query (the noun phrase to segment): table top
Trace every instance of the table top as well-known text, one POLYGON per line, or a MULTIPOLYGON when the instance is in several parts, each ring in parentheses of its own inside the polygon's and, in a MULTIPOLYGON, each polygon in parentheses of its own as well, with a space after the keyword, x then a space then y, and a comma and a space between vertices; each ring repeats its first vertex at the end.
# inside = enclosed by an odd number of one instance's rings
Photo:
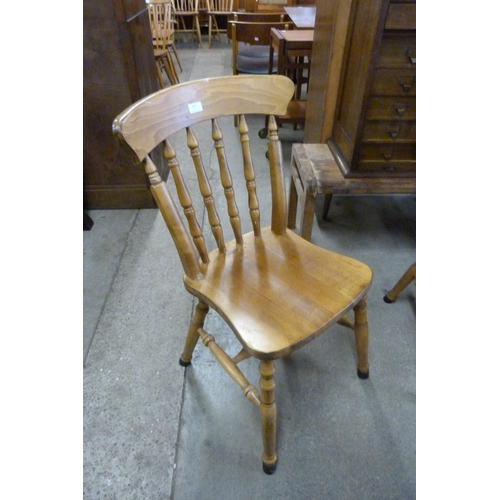
POLYGON ((298 29, 310 29, 314 28, 315 24, 316 10, 316 6, 284 6, 284 11, 288 14, 292 21, 298 29))
POLYGON ((313 42, 314 36, 314 29, 292 30, 279 30, 276 28, 271 28, 271 37, 280 37, 284 38, 288 42, 313 42))

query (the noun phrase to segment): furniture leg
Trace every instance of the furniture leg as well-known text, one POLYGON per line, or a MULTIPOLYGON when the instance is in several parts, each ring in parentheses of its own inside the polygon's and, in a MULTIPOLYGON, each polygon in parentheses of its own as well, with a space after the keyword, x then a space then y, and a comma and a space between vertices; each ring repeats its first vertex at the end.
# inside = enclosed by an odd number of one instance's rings
POLYGON ((384 296, 384 301, 387 303, 392 303, 396 300, 398 295, 413 281, 416 279, 416 263, 413 263, 407 270, 404 274, 391 290, 384 296))
POLYGON ((331 203, 333 196, 333 194, 329 193, 325 195, 324 202, 323 204, 322 219, 326 221, 328 217, 328 214, 331 203))
POLYGON ((155 63, 156 68, 157 76, 160 87, 160 88, 164 88, 165 86, 163 80, 161 69, 161 62, 158 60, 156 60, 156 65, 155 63))
POLYGON ((201 33, 201 30, 198 17, 196 15, 194 23, 195 22, 197 36, 200 48, 203 48, 201 33))
POLYGON ((369 375, 368 349, 369 337, 367 318, 367 308, 365 299, 363 299, 353 308, 355 317, 354 330, 356 347, 358 359, 357 370, 358 377, 362 379, 367 379, 369 375))
POLYGON ((266 474, 271 475, 276 471, 277 465, 276 440, 276 430, 277 412, 275 402, 275 385, 274 374, 275 370, 273 361, 261 361, 259 369, 260 375, 261 399, 260 408, 263 445, 263 452, 262 456, 263 462, 263 469, 266 474))
POLYGON ((309 191, 305 191, 301 200, 299 210, 302 215, 302 219, 300 223, 299 235, 308 241, 311 241, 313 222, 314 218, 315 200, 315 196, 311 193, 309 191))
POLYGON ((288 219, 287 227, 293 230, 296 226, 297 209, 298 199, 298 195, 297 190, 295 184, 295 176, 292 170, 290 182, 289 196, 288 219))
POLYGON ((179 360, 179 364, 184 367, 191 365, 192 354, 199 338, 198 329, 203 327, 205 318, 208 312, 209 308, 205 303, 199 301, 189 327, 184 349, 179 360))

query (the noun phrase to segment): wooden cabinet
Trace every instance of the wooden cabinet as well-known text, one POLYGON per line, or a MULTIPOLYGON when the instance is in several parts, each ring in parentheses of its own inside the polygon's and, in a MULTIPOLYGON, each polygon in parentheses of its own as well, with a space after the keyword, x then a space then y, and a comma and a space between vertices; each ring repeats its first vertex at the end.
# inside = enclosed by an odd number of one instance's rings
POLYGON ((415 177, 416 166, 416 0, 317 0, 317 7, 315 39, 313 48, 309 98, 306 119, 305 142, 328 144, 341 170, 345 177, 415 177))
MULTIPOLYGON (((128 106, 142 97, 159 89, 155 68, 147 8, 144 0, 107 0, 103 1, 83 0, 84 23, 83 82, 83 160, 84 208, 91 209, 124 208, 151 208, 155 206, 143 169, 135 165, 129 155, 118 143, 112 133, 112 120, 128 106)), ((165 171, 166 167, 161 156, 155 152, 155 162, 165 171)))

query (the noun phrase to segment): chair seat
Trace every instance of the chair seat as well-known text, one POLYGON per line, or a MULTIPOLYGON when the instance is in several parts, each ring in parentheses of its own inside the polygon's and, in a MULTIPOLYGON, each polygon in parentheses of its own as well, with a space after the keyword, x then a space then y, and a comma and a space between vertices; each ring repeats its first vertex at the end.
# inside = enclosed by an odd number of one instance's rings
POLYGON ((253 232, 244 235, 244 251, 239 250, 234 242, 228 243, 226 254, 220 254, 218 250, 212 252, 202 280, 196 281, 185 277, 184 282, 187 289, 218 312, 227 321, 242 344, 253 356, 265 360, 276 359, 292 352, 307 343, 339 320, 354 303, 365 295, 371 285, 372 273, 369 267, 354 259, 318 247, 308 242, 289 230, 282 236, 278 236, 265 227, 261 237, 255 237, 253 232))
MULTIPOLYGON (((269 74, 269 49, 267 52, 267 57, 252 57, 237 55, 236 66, 237 71, 241 73, 260 74, 269 74)), ((273 59, 273 73, 277 71, 278 60, 276 55, 273 59)))

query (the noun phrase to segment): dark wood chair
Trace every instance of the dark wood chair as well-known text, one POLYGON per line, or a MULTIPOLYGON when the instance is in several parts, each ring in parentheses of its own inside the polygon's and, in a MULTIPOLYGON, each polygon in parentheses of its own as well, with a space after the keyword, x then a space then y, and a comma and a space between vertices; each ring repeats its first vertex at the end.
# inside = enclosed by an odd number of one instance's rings
POLYGON ((304 346, 337 323, 353 329, 357 355, 357 375, 364 380, 369 374, 368 351, 368 327, 365 301, 372 279, 372 272, 368 266, 354 259, 316 246, 287 229, 287 209, 282 151, 274 116, 283 114, 294 92, 293 81, 282 75, 239 75, 198 80, 163 89, 135 103, 120 114, 113 122, 113 133, 145 170, 150 182, 151 190, 176 246, 184 271, 184 288, 198 300, 179 363, 186 367, 191 363, 193 351, 199 339, 210 349, 223 368, 242 390, 244 395, 260 410, 263 445, 263 470, 271 475, 277 468, 276 440, 277 414, 275 395, 274 363, 304 346), (246 114, 270 115, 268 148, 270 177, 256 178, 249 142, 246 114), (233 356, 228 355, 204 328, 204 321, 210 308, 226 321, 241 345, 241 350, 233 356), (221 117, 239 115, 240 154, 232 156, 224 146, 221 117), (149 155, 159 144, 164 144, 164 151, 177 195, 176 201, 149 155), (196 199, 203 200, 214 239, 215 249, 210 251, 195 212, 196 199), (237 364, 250 357, 259 359, 260 391, 249 382, 237 364), (233 179, 247 188, 248 210, 239 212, 233 179), (175 150, 170 137, 186 129, 187 156, 175 150), (271 214, 261 213, 256 189, 272 194, 271 214), (215 176, 216 169, 206 170, 204 159, 215 149, 220 175, 215 176), (225 194, 224 207, 216 207, 215 177, 225 194), (189 192, 185 178, 195 174, 200 193, 189 192), (207 126, 213 141, 198 141, 203 125, 207 126), (253 230, 243 235, 243 218, 253 230), (231 233, 229 241, 224 238, 223 224, 231 233), (227 224, 218 215, 227 208, 227 224), (261 224, 261 216, 269 220, 270 225, 261 224), (345 316, 354 310, 354 321, 345 316), (177 207, 182 207, 185 221, 177 207), (208 148, 204 154, 202 144, 208 148))
MULTIPOLYGON (((290 22, 262 22, 238 21, 230 20, 229 25, 231 32, 232 54, 232 65, 233 75, 244 74, 270 74, 270 50, 271 28, 284 29, 291 29, 294 25, 290 22)), ((272 72, 277 72, 278 54, 273 59, 272 72)))

